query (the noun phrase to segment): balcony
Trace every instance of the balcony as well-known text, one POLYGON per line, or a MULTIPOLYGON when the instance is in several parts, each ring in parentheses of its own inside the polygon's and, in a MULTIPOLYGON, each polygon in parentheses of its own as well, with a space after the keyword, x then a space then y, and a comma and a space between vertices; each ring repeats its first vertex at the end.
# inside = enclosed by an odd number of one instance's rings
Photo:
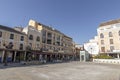
POLYGON ((58 52, 58 50, 54 50, 54 52, 58 52))
POLYGON ((50 33, 48 33, 47 36, 48 39, 52 39, 52 34, 50 33))
POLYGON ((43 52, 47 52, 49 50, 45 48, 42 49, 43 52))
POLYGON ((49 49, 48 52, 53 52, 53 50, 49 49))
POLYGON ((57 41, 56 44, 56 46, 60 46, 60 42, 57 41))
POLYGON ((47 39, 52 39, 52 36, 48 35, 50 36, 47 36, 47 39))
POLYGON ((47 44, 52 44, 52 40, 47 40, 47 44))
POLYGON ((58 38, 55 40, 60 42, 60 39, 58 38))
POLYGON ((57 52, 61 53, 65 53, 64 52, 63 50, 61 50, 57 52))

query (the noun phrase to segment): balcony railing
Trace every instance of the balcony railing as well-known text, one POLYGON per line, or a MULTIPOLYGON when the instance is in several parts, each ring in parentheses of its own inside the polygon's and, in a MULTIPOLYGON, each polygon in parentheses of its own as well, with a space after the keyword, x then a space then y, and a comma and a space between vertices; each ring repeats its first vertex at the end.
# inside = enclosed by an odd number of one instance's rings
POLYGON ((42 49, 43 53, 44 51, 48 51, 48 49, 44 48, 42 49))
POLYGON ((65 53, 64 52, 63 50, 61 50, 57 52, 61 53, 65 53))
POLYGON ((53 50, 49 49, 48 52, 53 52, 53 50))
POLYGON ((54 50, 54 52, 58 52, 58 50, 54 50))
POLYGON ((52 39, 52 36, 47 36, 48 39, 52 39))

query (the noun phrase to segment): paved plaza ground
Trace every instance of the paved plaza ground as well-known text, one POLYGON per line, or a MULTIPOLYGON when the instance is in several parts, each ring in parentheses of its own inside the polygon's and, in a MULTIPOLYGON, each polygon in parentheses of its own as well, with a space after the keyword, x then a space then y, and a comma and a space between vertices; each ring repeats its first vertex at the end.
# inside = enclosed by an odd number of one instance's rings
POLYGON ((101 64, 89 62, 84 63, 82 62, 70 62, 66 63, 50 64, 41 65, 37 65, 23 66, 17 65, 19 66, 13 67, 10 65, 6 67, 3 67, 0 63, 0 80, 120 80, 120 65, 105 64, 101 64))

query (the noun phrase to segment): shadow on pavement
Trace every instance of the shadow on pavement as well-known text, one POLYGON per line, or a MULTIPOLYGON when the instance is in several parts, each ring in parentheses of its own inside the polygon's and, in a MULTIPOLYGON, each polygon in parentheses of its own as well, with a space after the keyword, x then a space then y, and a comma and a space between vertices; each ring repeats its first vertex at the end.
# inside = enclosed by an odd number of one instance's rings
POLYGON ((64 62, 57 62, 53 63, 53 62, 44 63, 34 64, 36 63, 29 64, 25 63, 27 64, 21 63, 7 63, 7 66, 4 65, 4 63, 0 63, 0 69, 15 68, 16 67, 28 67, 29 66, 30 67, 35 66, 39 66, 39 68, 48 67, 47 65, 50 64, 55 64, 68 63, 72 61, 66 61, 64 62), (40 65, 44 65, 45 66, 40 66, 40 65))

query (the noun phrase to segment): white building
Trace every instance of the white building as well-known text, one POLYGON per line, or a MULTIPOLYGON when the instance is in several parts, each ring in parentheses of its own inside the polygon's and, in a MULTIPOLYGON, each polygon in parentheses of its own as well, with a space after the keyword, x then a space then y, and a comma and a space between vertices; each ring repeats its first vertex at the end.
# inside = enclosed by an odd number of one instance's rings
POLYGON ((98 41, 98 37, 96 36, 95 35, 94 39, 90 39, 89 42, 85 43, 84 44, 84 49, 89 52, 89 53, 93 55, 97 55, 99 52, 98 41))

